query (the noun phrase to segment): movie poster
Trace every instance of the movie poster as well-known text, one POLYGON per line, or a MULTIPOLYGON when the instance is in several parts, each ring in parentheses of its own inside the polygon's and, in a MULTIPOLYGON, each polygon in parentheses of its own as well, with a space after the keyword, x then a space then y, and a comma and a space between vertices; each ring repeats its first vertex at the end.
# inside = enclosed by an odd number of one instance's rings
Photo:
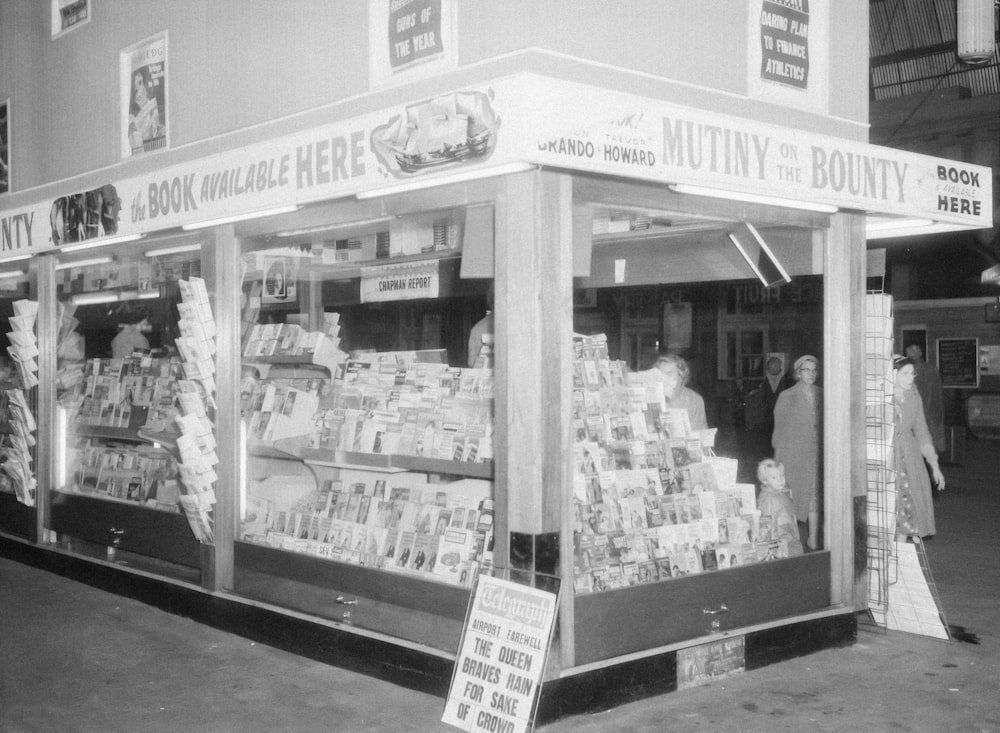
POLYGON ((165 32, 146 40, 121 52, 122 158, 169 148, 167 118, 167 37, 165 32))
POLYGON ((9 120, 9 100, 3 100, 0 104, 0 194, 8 193, 10 185, 10 143, 9 120))

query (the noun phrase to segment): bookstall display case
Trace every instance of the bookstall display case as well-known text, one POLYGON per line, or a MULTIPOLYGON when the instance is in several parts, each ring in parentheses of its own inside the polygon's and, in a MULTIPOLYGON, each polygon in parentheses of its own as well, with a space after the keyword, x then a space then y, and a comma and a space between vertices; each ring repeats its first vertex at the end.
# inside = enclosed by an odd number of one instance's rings
MULTIPOLYGON (((854 639, 861 569, 855 565, 855 501, 864 498, 864 353, 865 213, 931 219, 949 229, 992 223, 988 168, 968 165, 970 212, 936 210, 935 172, 955 162, 865 144, 864 93, 845 101, 819 43, 817 108, 757 97, 726 70, 757 67, 729 57, 705 79, 675 78, 673 65, 629 70, 600 57, 567 59, 571 47, 541 48, 514 23, 498 34, 481 28, 504 4, 455 3, 464 26, 459 66, 415 66, 391 88, 366 88, 366 61, 334 44, 347 71, 331 76, 339 87, 303 101, 278 82, 302 57, 251 59, 262 82, 227 100, 226 114, 183 97, 202 85, 205 42, 171 48, 170 147, 101 164, 103 130, 78 113, 93 159, 66 150, 0 201, 4 263, 17 247, 32 255, 23 275, 0 276, 0 300, 20 366, 4 386, 0 451, 0 549, 191 615, 279 645, 319 640, 297 650, 346 664, 380 655, 368 668, 438 693, 447 688, 477 572, 558 592, 556 626, 546 663, 540 717, 620 702, 638 691, 675 689, 685 652, 737 641, 743 668, 854 639), (757 501, 756 463, 771 454, 770 435, 753 434, 743 406, 763 380, 762 364, 775 353, 787 364, 809 353, 821 363, 821 544, 810 553, 781 538, 757 501), (707 428, 694 424, 641 376, 659 352, 684 356, 706 408, 707 428), (149 334, 121 328, 144 315, 153 326, 149 334), (132 340, 125 354, 114 349, 120 330, 132 340)), ((17 92, 37 106, 19 119, 55 119, 49 96, 17 92)), ((832 11, 826 34, 849 26, 857 11, 832 11)), ((212 15, 221 28, 261 20, 252 5, 239 19, 212 15)), ((746 17, 725 17, 725 33, 745 39, 746 17)), ((170 38, 188 38, 188 20, 170 17, 170 38)), ((718 34, 715 16, 693 38, 718 34)), ((671 27, 672 39, 688 43, 689 29, 671 27)), ((863 86, 865 63, 849 63, 863 86)))
POLYGON ((635 380, 651 353, 668 345, 700 360, 697 386, 713 406, 720 326, 734 287, 750 287, 752 273, 727 235, 750 220, 795 280, 807 281, 818 295, 801 311, 763 312, 758 350, 825 352, 829 347, 828 216, 699 199, 579 173, 532 169, 366 200, 323 201, 286 213, 185 235, 60 255, 49 264, 54 386, 53 472, 42 527, 54 549, 137 571, 227 602, 309 620, 334 634, 376 639, 445 662, 456 654, 475 573, 488 571, 548 589, 561 582, 558 623, 545 677, 553 695, 603 669, 669 660, 680 649, 795 623, 834 623, 836 637, 849 632, 841 621, 852 614, 835 596, 834 571, 847 535, 841 492, 825 492, 826 531, 822 550, 804 554, 771 537, 771 520, 757 511, 752 473, 759 457, 711 409, 705 434, 635 380), (153 323, 148 352, 112 357, 111 340, 140 306, 153 323), (470 345, 470 335, 487 315, 491 333, 470 345), (810 342, 792 344, 800 329, 812 334, 810 342))
POLYGON ((0 350, 0 530, 32 541, 37 537, 35 508, 38 498, 36 465, 38 376, 37 297, 34 286, 35 280, 28 267, 11 267, 0 273, 0 316, 1 326, 0 350))
POLYGON ((210 514, 214 503, 214 433, 210 416, 214 409, 214 323, 201 270, 201 243, 188 237, 173 241, 160 241, 141 247, 105 248, 64 255, 54 267, 57 300, 56 431, 53 484, 46 526, 64 547, 114 560, 126 552, 136 564, 148 563, 171 576, 199 583, 204 559, 201 544, 211 542, 210 514), (119 346, 119 333, 130 339, 119 346))
MULTIPOLYGON (((697 311, 689 351, 717 341, 714 323, 734 282, 746 287, 750 271, 726 234, 751 217, 794 278, 811 279, 829 217, 692 200, 639 185, 625 188, 591 177, 533 171, 366 203, 330 203, 233 228, 241 262, 233 322, 238 322, 239 448, 236 473, 241 476, 230 571, 215 571, 234 595, 450 654, 456 650, 473 572, 492 569, 543 586, 554 576, 566 579, 550 677, 571 677, 587 669, 797 617, 842 615, 831 596, 831 531, 822 550, 806 554, 771 536, 771 518, 757 512, 753 473, 760 458, 730 431, 689 432, 684 419, 636 388, 622 305, 651 288, 659 309, 666 289, 687 287, 711 304, 697 311), (495 334, 478 353, 469 354, 467 337, 495 291, 495 334), (623 280, 608 269, 623 256, 631 263, 623 280)), ((823 352, 824 306, 813 302, 797 319, 816 332, 808 350, 823 352)), ((771 330, 769 348, 793 350, 787 336, 771 330)), ((667 339, 657 317, 651 344, 667 339)))
POLYGON ((455 209, 379 219, 367 224, 338 225, 336 208, 327 207, 330 221, 301 233, 249 238, 242 244, 240 422, 245 435, 245 476, 234 555, 233 588, 237 593, 450 651, 456 647, 474 573, 490 567, 493 541, 493 356, 487 347, 468 364, 465 337, 472 303, 481 300, 485 284, 460 280, 465 210, 455 209))

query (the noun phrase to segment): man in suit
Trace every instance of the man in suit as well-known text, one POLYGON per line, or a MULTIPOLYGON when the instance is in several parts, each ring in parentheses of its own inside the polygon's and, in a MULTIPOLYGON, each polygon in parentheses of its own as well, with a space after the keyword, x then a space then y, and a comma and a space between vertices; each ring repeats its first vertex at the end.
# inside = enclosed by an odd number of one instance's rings
POLYGON ((774 410, 779 394, 789 386, 781 358, 772 354, 765 363, 765 377, 761 384, 747 396, 745 411, 745 428, 754 436, 753 449, 758 456, 756 460, 770 456, 771 437, 774 429, 774 410))
POLYGON ((942 384, 939 372, 934 366, 925 361, 923 351, 920 345, 914 343, 906 346, 904 350, 905 355, 913 360, 915 368, 915 384, 922 400, 926 421, 934 443, 935 450, 940 454, 946 450, 942 384))

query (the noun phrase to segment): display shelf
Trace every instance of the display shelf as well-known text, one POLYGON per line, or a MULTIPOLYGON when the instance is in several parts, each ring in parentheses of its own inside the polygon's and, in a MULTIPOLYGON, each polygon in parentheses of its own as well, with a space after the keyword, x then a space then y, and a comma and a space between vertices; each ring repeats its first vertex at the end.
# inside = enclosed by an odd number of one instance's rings
MULTIPOLYGON (((363 269, 373 267, 402 265, 432 261, 438 261, 441 265, 453 260, 459 264, 461 260, 461 251, 453 250, 431 252, 372 259, 333 263, 309 263, 310 269, 315 269, 323 280, 352 280, 361 278, 363 269)), ((264 273, 259 270, 245 272, 245 279, 262 278, 264 273)), ((276 304, 262 304, 261 310, 273 308, 276 304)), ((282 307, 286 304, 277 304, 282 307)))
MULTIPOLYGON (((154 283, 150 289, 140 289, 136 287, 124 287, 69 291, 64 290, 59 284, 59 296, 73 302, 74 296, 82 296, 87 297, 96 295, 107 296, 109 301, 120 302, 139 300, 156 300, 164 297, 167 285, 163 283, 154 283)), ((84 305, 88 303, 80 303, 84 305)))
POLYGON ((276 366, 288 366, 329 368, 326 364, 315 361, 316 355, 312 355, 284 356, 277 355, 273 356, 243 356, 244 364, 264 364, 276 366))
POLYGON ((94 438, 108 440, 116 440, 125 442, 148 443, 158 443, 166 449, 177 444, 176 441, 180 434, 176 432, 148 430, 141 428, 128 428, 94 425, 80 424, 75 426, 76 437, 83 438, 94 438))
POLYGON ((415 472, 440 474, 493 480, 493 462, 466 462, 398 454, 376 454, 352 451, 307 448, 308 435, 294 438, 283 439, 269 443, 254 443, 247 447, 254 456, 265 457, 296 459, 310 465, 325 466, 337 468, 355 468, 385 472, 415 472))
POLYGON ((149 442, 159 444, 166 449, 171 449, 176 447, 177 441, 181 434, 175 431, 158 431, 139 429, 136 432, 139 439, 149 442))
POLYGON ((275 441, 248 441, 247 446, 247 453, 255 457, 302 461, 299 457, 292 452, 276 447, 275 441))
POLYGON ((73 427, 77 437, 86 438, 94 438, 110 440, 117 440, 129 442, 146 442, 139 435, 138 429, 98 425, 78 424, 73 427))
POLYGON ((416 456, 397 454, 390 456, 392 466, 410 471, 444 474, 492 480, 494 475, 493 462, 482 462, 454 461, 416 456))
POLYGON ((358 468, 388 472, 404 470, 392 466, 392 456, 381 454, 372 454, 353 451, 348 451, 312 449, 300 449, 296 456, 307 464, 343 468, 358 468))

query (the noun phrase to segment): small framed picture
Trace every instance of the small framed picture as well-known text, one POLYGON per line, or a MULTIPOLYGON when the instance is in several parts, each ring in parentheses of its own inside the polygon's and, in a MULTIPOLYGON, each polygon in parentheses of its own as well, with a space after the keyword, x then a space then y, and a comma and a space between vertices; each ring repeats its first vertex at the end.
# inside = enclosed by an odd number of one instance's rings
POLYGON ((10 103, 8 98, 0 102, 0 194, 7 193, 10 189, 10 103))
POLYGON ((91 19, 92 7, 91 0, 51 0, 51 38, 57 38, 88 23, 91 19))

